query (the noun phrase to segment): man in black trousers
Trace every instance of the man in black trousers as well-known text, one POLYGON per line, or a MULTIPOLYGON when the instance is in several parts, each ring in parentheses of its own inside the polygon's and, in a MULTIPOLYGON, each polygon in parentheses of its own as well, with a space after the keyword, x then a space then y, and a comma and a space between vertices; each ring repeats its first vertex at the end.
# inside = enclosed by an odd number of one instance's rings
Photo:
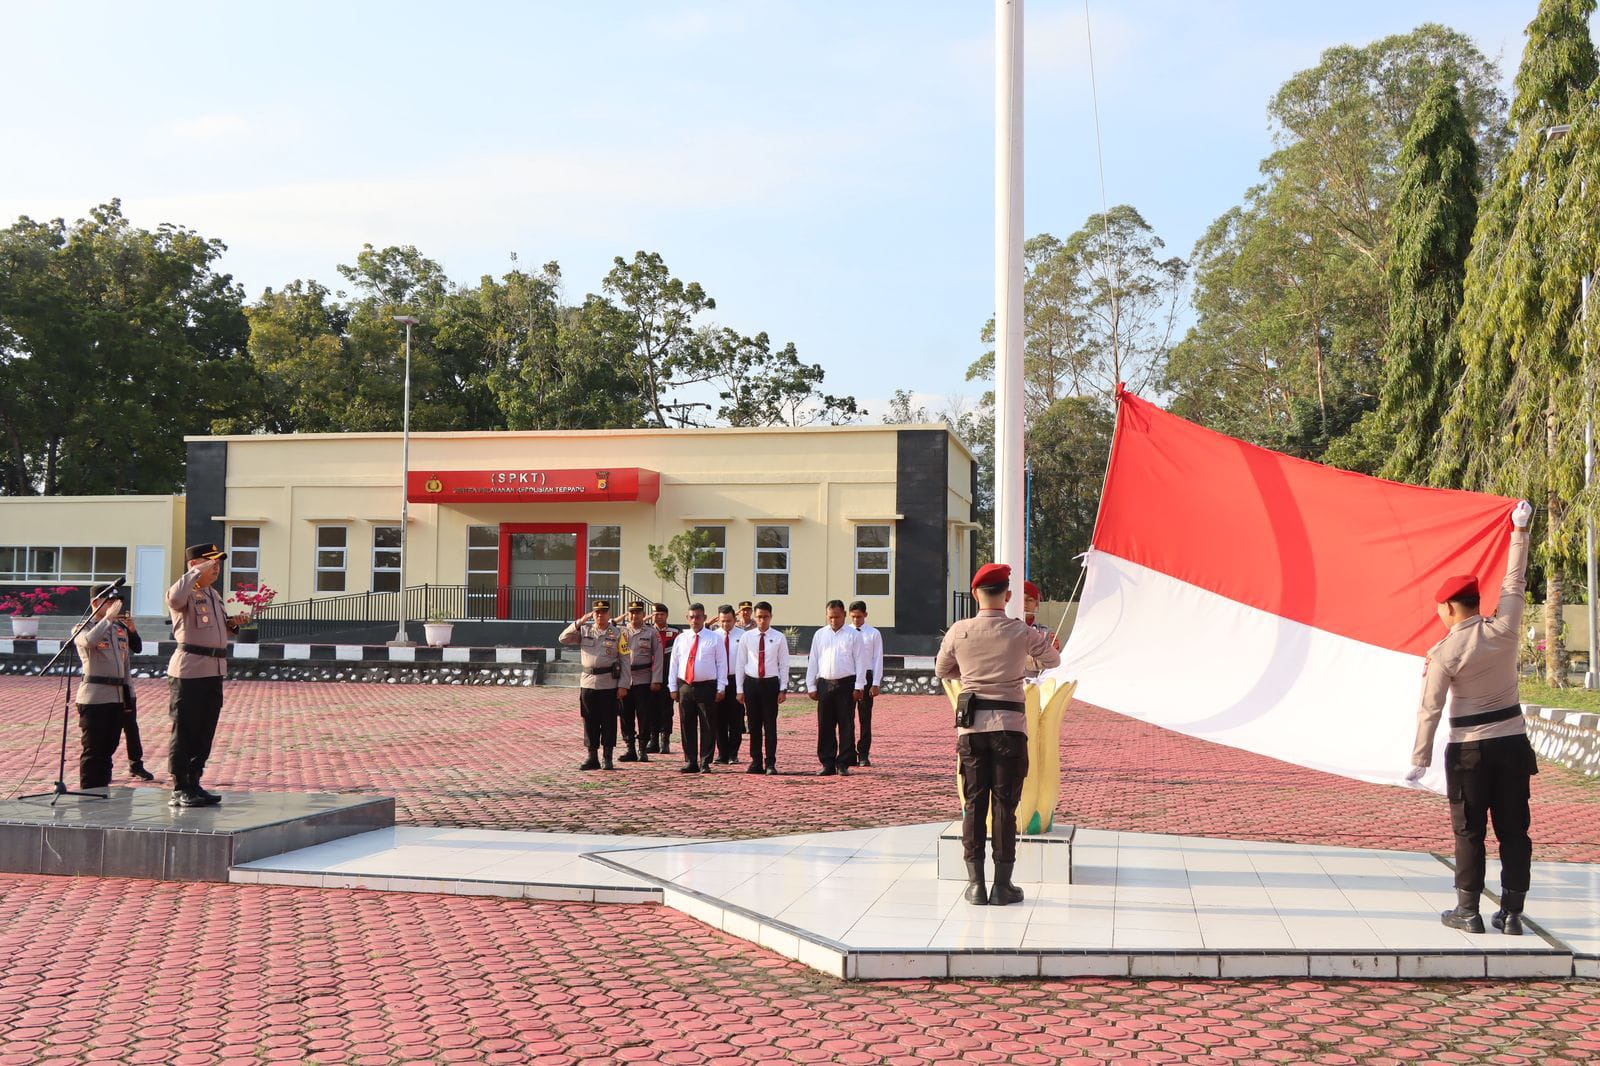
POLYGON ((224 614, 222 597, 213 586, 221 572, 221 562, 228 556, 213 543, 190 545, 186 550, 188 569, 166 592, 173 638, 177 645, 168 666, 172 736, 170 762, 173 784, 171 807, 202 807, 220 804, 221 796, 201 788, 201 779, 210 754, 223 703, 223 688, 230 635, 249 620, 247 614, 231 620, 224 614))
POLYGON ((845 608, 842 601, 835 599, 826 604, 826 625, 814 633, 807 666, 807 688, 809 697, 818 704, 818 742, 819 776, 847 775, 856 758, 855 739, 855 704, 863 698, 866 665, 858 632, 845 625, 845 608))
POLYGON ((745 709, 750 737, 750 761, 746 773, 775 775, 778 708, 785 701, 789 674, 789 655, 786 637, 770 628, 772 609, 767 600, 754 604, 755 626, 743 636, 738 648, 735 670, 738 699, 745 709))
POLYGON ((716 734, 714 725, 716 708, 725 699, 728 670, 721 634, 706 628, 704 604, 694 602, 689 608, 690 629, 674 639, 668 679, 669 689, 680 708, 682 743, 685 758, 684 773, 710 772, 715 755, 716 734))

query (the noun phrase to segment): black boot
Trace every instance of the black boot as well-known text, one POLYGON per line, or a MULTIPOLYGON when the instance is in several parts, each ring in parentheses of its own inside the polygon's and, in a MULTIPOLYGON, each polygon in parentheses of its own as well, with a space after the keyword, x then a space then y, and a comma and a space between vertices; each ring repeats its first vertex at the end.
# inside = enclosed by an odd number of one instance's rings
POLYGON ((996 862, 994 866, 994 882, 989 895, 989 905, 1002 906, 1023 901, 1024 896, 1023 891, 1012 883, 1011 878, 1015 862, 1002 863, 996 862))
POLYGON ((1491 919, 1491 926, 1507 935, 1523 935, 1522 914, 1526 895, 1525 891, 1502 890, 1502 907, 1495 912, 1491 919))
POLYGON ((580 765, 578 769, 582 771, 600 770, 601 766, 598 755, 598 748, 590 748, 587 760, 580 765))
POLYGON ((608 771, 614 770, 612 749, 609 748, 604 751, 602 769, 608 771))
POLYGON ((637 749, 637 761, 643 763, 649 762, 645 744, 644 743, 642 737, 637 749))
POLYGON ((968 885, 964 893, 964 899, 971 905, 988 905, 988 894, 984 881, 983 862, 979 862, 967 862, 966 867, 968 875, 968 885))
POLYGON ((221 795, 210 791, 203 788, 198 777, 191 781, 191 790, 202 799, 206 801, 207 805, 216 805, 221 803, 222 799, 221 795))
POLYGON ((147 770, 141 761, 134 761, 130 763, 129 770, 129 775, 141 781, 150 782, 155 780, 154 775, 147 770))
POLYGON ((1441 913, 1441 922, 1445 926, 1467 932, 1480 934, 1486 932, 1479 908, 1479 893, 1461 890, 1457 890, 1458 901, 1455 908, 1441 913))
POLYGON ((657 753, 660 751, 658 734, 651 732, 644 739, 640 749, 641 753, 657 753))
POLYGON ((630 736, 625 738, 627 746, 626 752, 618 757, 617 761, 622 762, 633 762, 640 761, 634 737, 630 736))
POLYGON ((662 754, 671 754, 670 743, 670 731, 660 733, 660 742, 659 749, 662 754))

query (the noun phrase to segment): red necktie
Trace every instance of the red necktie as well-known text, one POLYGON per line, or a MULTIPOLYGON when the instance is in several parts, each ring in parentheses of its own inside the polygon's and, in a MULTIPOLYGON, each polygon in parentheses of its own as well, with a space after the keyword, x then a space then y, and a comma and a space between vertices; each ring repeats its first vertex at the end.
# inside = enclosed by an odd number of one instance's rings
POLYGON ((758 677, 765 678, 765 634, 758 634, 758 677))
POLYGON ((695 679, 695 662, 698 646, 699 636, 699 632, 695 632, 687 664, 686 674, 684 680, 688 683, 694 683, 695 679))

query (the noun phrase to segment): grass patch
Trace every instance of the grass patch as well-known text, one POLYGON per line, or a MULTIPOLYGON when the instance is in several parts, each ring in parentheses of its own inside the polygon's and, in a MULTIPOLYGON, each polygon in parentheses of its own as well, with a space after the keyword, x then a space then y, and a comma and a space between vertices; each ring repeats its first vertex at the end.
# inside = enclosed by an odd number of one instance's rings
POLYGON ((1589 712, 1600 712, 1600 691, 1587 690, 1581 687, 1553 688, 1538 680, 1525 678, 1520 682, 1520 694, 1523 702, 1546 707, 1573 709, 1589 712))

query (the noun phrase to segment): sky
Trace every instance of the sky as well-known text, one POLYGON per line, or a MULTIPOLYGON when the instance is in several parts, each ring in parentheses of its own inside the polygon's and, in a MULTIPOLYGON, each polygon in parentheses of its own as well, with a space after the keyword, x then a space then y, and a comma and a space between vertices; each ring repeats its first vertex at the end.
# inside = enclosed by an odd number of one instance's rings
MULTIPOLYGON (((676 276, 701 283, 718 304, 708 321, 787 342, 827 371, 826 391, 857 396, 875 421, 894 389, 908 389, 935 412, 951 397, 983 391, 964 377, 994 303, 993 154, 993 4, 977 0, 802 0, 511 2, 42 3, 1 0, 9 89, 0 105, 0 219, 78 217, 115 196, 136 225, 181 224, 228 244, 222 264, 254 297, 299 277, 340 287, 336 264, 353 262, 362 245, 414 244, 459 283, 557 260, 571 303, 598 289, 613 257, 656 250, 676 276)), ((1265 108, 1277 86, 1335 44, 1361 44, 1435 20, 1467 33, 1512 78, 1536 0, 1347 0, 1339 4, 1189 0, 1089 0, 1108 201, 1135 205, 1174 254, 1185 256, 1210 222, 1240 200, 1272 145, 1265 108)), ((1101 207, 1083 0, 1029 0, 1025 10, 1025 230, 1067 236, 1101 207)))

